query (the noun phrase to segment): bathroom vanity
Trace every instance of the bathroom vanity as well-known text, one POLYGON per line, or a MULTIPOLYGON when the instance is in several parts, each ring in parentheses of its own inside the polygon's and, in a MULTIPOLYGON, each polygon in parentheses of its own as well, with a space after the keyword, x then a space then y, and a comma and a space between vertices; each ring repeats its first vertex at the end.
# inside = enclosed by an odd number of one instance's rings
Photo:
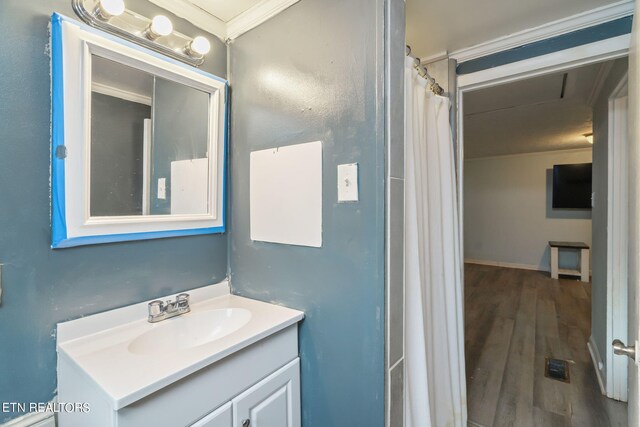
POLYGON ((238 427, 300 427, 299 369, 297 323, 305 316, 302 312, 229 294, 228 283, 224 283, 190 291, 191 312, 155 323, 148 322, 148 303, 143 303, 59 324, 57 337, 58 365, 58 403, 87 403, 87 412, 59 413, 59 426, 104 426, 135 427, 153 425, 159 426, 238 427))

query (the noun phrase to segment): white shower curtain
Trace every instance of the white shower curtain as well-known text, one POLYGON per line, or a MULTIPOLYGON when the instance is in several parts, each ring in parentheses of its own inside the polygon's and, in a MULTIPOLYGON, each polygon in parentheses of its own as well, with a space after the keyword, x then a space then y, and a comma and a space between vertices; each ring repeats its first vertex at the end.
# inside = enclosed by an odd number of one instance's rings
POLYGON ((407 57, 405 73, 405 147, 405 304, 406 316, 405 337, 406 389, 405 410, 407 427, 467 427, 464 351, 461 249, 459 239, 460 227, 456 185, 454 153, 449 117, 449 99, 432 94, 425 79, 419 76, 413 67, 413 60, 407 57))

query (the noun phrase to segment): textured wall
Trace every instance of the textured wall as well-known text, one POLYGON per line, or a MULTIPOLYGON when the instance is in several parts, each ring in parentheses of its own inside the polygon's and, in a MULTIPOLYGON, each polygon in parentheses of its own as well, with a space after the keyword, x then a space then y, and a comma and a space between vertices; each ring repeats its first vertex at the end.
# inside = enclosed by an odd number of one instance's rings
POLYGON ((608 131, 609 98, 625 74, 628 70, 628 62, 627 57, 616 61, 603 85, 598 98, 593 106, 593 132, 594 136, 593 155, 593 190, 595 194, 595 202, 593 210, 593 219, 592 230, 593 240, 592 263, 592 336, 604 364, 606 364, 606 356, 609 346, 607 339, 607 271, 608 267, 607 260, 608 254, 607 250, 608 198, 608 131))
MULTIPOLYGON (((552 169, 554 164, 587 163, 591 161, 591 149, 578 151, 562 151, 466 160, 464 166, 464 245, 465 259, 492 261, 524 265, 549 270, 550 253, 547 241, 582 241, 591 245, 591 210, 576 211, 551 209, 552 185, 552 169)), ((560 253, 560 265, 576 264, 577 258, 575 254, 560 253)))
MULTIPOLYGON (((231 238, 230 261, 232 288, 235 293, 304 310, 306 317, 300 328, 300 348, 302 360, 302 414, 304 427, 353 426, 381 427, 384 422, 384 233, 384 111, 383 2, 364 0, 304 0, 234 41, 230 49, 230 76, 232 91, 231 200, 231 238), (250 241, 249 232, 249 153, 254 150, 306 142, 323 140, 323 248, 309 248, 250 241), (360 199, 358 203, 337 204, 336 165, 350 162, 359 162, 360 199)), ((274 188, 273 192, 288 191, 284 188, 274 188)))
MULTIPOLYGON (((0 261, 3 265, 3 299, 0 311, 0 402, 46 402, 53 398, 56 388, 55 326, 57 322, 122 306, 178 291, 217 282, 225 278, 227 270, 227 239, 225 235, 213 235, 110 244, 55 250, 50 249, 49 183, 50 111, 49 41, 48 28, 51 13, 55 11, 73 17, 69 0, 5 0, 0 3, 0 67, 2 74, 0 81, 0 216, 0 261)), ((226 71, 226 49, 212 37, 213 52, 204 69, 223 77, 226 71)), ((127 7, 149 16, 159 10, 142 0, 127 0, 127 7)), ((175 18, 176 30, 190 34, 196 32, 188 23, 175 18)), ((17 415, 0 413, 0 423, 17 415)))

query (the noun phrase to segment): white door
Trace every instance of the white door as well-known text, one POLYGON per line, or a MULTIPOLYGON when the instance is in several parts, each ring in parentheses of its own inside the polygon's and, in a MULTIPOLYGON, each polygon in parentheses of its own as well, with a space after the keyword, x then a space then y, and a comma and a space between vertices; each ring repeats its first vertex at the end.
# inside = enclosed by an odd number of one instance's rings
POLYGON ((300 398, 299 357, 295 360, 252 387, 233 400, 233 427, 300 427, 301 423, 300 416, 300 398))
MULTIPOLYGON (((628 329, 628 337, 619 337, 627 339, 626 344, 640 351, 638 344, 638 332, 640 331, 638 298, 640 286, 640 120, 638 119, 640 112, 640 58, 638 54, 638 47, 640 43, 640 37, 637 20, 634 19, 631 41, 631 49, 629 61, 629 175, 629 246, 628 269, 628 314, 629 318, 628 329)), ((630 359, 628 380, 629 386, 628 404, 629 416, 629 426, 640 426, 638 385, 640 381, 637 357, 630 359)), ((636 16, 638 16, 639 4, 636 3, 636 16)), ((623 354, 617 357, 625 357, 623 354)))

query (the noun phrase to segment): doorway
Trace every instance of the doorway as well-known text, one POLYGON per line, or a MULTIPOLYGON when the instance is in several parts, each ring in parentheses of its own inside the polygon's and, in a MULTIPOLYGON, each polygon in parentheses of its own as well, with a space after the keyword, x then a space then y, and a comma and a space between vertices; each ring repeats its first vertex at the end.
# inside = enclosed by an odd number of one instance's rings
MULTIPOLYGON (((614 329, 615 295, 627 295, 610 287, 614 273, 622 270, 612 268, 612 250, 623 248, 619 234, 613 246, 610 223, 620 211, 610 205, 608 196, 622 187, 614 179, 623 175, 603 140, 611 140, 616 107, 621 111, 623 94, 620 75, 615 83, 618 93, 608 86, 615 78, 605 72, 627 68, 623 53, 611 57, 574 58, 569 54, 552 66, 523 70, 522 63, 512 67, 513 74, 503 69, 484 72, 484 76, 463 76, 459 77, 458 112, 460 193, 463 210, 465 257, 465 300, 468 407, 470 423, 483 426, 496 425, 627 425, 625 404, 604 397, 615 382, 612 372, 616 369, 609 357, 609 335, 627 336, 614 329), (554 165, 591 163, 593 157, 594 174, 604 174, 605 190, 594 188, 594 204, 604 208, 604 216, 589 211, 553 209, 554 165), (592 248, 594 267, 592 284, 567 277, 550 279, 551 259, 547 241, 559 239, 583 241, 592 248), (576 125, 587 110, 594 114, 596 100, 601 106, 603 97, 608 123, 594 130, 576 125), (549 360, 565 362, 569 378, 549 378, 549 360), (566 107, 579 98, 589 108, 571 112, 566 107), (545 116, 550 133, 539 132, 546 125, 527 126, 545 116), (591 153, 588 138, 600 139, 591 153), (599 232, 591 234, 591 221, 597 222, 599 232), (602 319, 600 327, 593 328, 592 319, 602 319), (512 140, 505 144, 505 135, 512 135, 512 140)), ((577 256, 568 253, 559 263, 578 264, 577 256)), ((624 394, 612 396, 624 400, 624 394)))

